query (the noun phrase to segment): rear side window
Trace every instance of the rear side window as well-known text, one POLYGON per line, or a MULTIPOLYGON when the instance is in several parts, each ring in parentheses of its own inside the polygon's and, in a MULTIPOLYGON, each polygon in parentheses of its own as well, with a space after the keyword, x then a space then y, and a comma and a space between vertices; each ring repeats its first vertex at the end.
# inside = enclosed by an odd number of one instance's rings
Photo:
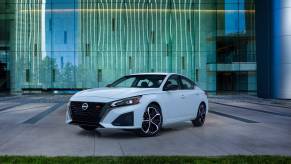
POLYGON ((173 76, 170 76, 166 83, 165 82, 164 88, 168 87, 170 85, 176 85, 180 88, 179 80, 179 76, 175 75, 171 75, 173 76))
POLYGON ((195 87, 195 83, 188 79, 182 76, 181 77, 181 89, 186 90, 194 89, 195 87))

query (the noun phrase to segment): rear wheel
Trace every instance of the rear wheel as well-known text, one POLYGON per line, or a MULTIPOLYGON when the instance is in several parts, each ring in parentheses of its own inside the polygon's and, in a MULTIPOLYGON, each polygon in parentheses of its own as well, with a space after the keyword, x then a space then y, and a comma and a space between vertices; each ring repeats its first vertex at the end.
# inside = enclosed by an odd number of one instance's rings
POLYGON ((203 103, 202 102, 199 106, 196 118, 197 119, 193 120, 192 121, 193 126, 203 126, 204 123, 206 118, 206 105, 203 103))
POLYGON ((157 135, 160 131, 162 126, 162 115, 161 110, 159 106, 155 104, 150 104, 145 111, 143 115, 142 125, 141 129, 137 130, 138 134, 145 137, 149 137, 157 135))
POLYGON ((94 126, 80 125, 81 128, 87 131, 93 131, 98 127, 94 126))

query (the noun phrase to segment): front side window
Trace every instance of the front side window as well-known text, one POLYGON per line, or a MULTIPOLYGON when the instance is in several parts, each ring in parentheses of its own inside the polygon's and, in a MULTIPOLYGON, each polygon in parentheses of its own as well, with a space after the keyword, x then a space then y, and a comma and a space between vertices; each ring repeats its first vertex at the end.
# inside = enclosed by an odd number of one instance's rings
POLYGON ((131 75, 129 76, 125 76, 119 79, 111 84, 110 87, 119 88, 159 88, 161 85, 163 81, 166 76, 164 75, 131 75))

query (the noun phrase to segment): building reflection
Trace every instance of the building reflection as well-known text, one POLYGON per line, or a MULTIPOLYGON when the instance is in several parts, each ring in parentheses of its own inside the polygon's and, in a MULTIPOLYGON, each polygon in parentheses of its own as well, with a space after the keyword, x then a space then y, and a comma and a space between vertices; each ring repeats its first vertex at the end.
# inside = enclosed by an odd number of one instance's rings
POLYGON ((25 1, 15 0, 5 0, 5 5, 0 4, 3 8, 0 21, 6 22, 0 26, 1 34, 9 35, 9 39, 1 37, 0 58, 3 73, 9 74, 8 78, 3 78, 1 88, 9 89, 13 92, 21 92, 25 90, 55 90, 80 89, 96 87, 101 87, 121 76, 127 74, 141 72, 174 72, 186 75, 196 81, 202 88, 211 92, 223 91, 240 92, 256 92, 256 64, 254 22, 255 10, 253 1, 247 0, 217 0, 217 2, 200 2, 196 0, 182 0, 178 2, 173 0, 162 0, 158 1, 144 0, 136 1, 110 0, 105 2, 84 0, 29 0, 25 1))

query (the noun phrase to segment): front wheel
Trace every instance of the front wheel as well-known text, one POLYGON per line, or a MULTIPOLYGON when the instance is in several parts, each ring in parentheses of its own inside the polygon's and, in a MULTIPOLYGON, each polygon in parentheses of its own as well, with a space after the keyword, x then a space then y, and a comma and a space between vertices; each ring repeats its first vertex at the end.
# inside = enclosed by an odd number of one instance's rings
POLYGON ((137 130, 138 134, 145 137, 149 137, 157 135, 160 131, 162 126, 162 115, 161 110, 159 106, 155 104, 150 104, 145 111, 143 115, 142 125, 141 129, 137 130))
POLYGON ((202 102, 199 106, 196 118, 194 119, 196 120, 192 120, 193 127, 194 126, 203 126, 204 123, 206 118, 206 105, 203 103, 202 102))

